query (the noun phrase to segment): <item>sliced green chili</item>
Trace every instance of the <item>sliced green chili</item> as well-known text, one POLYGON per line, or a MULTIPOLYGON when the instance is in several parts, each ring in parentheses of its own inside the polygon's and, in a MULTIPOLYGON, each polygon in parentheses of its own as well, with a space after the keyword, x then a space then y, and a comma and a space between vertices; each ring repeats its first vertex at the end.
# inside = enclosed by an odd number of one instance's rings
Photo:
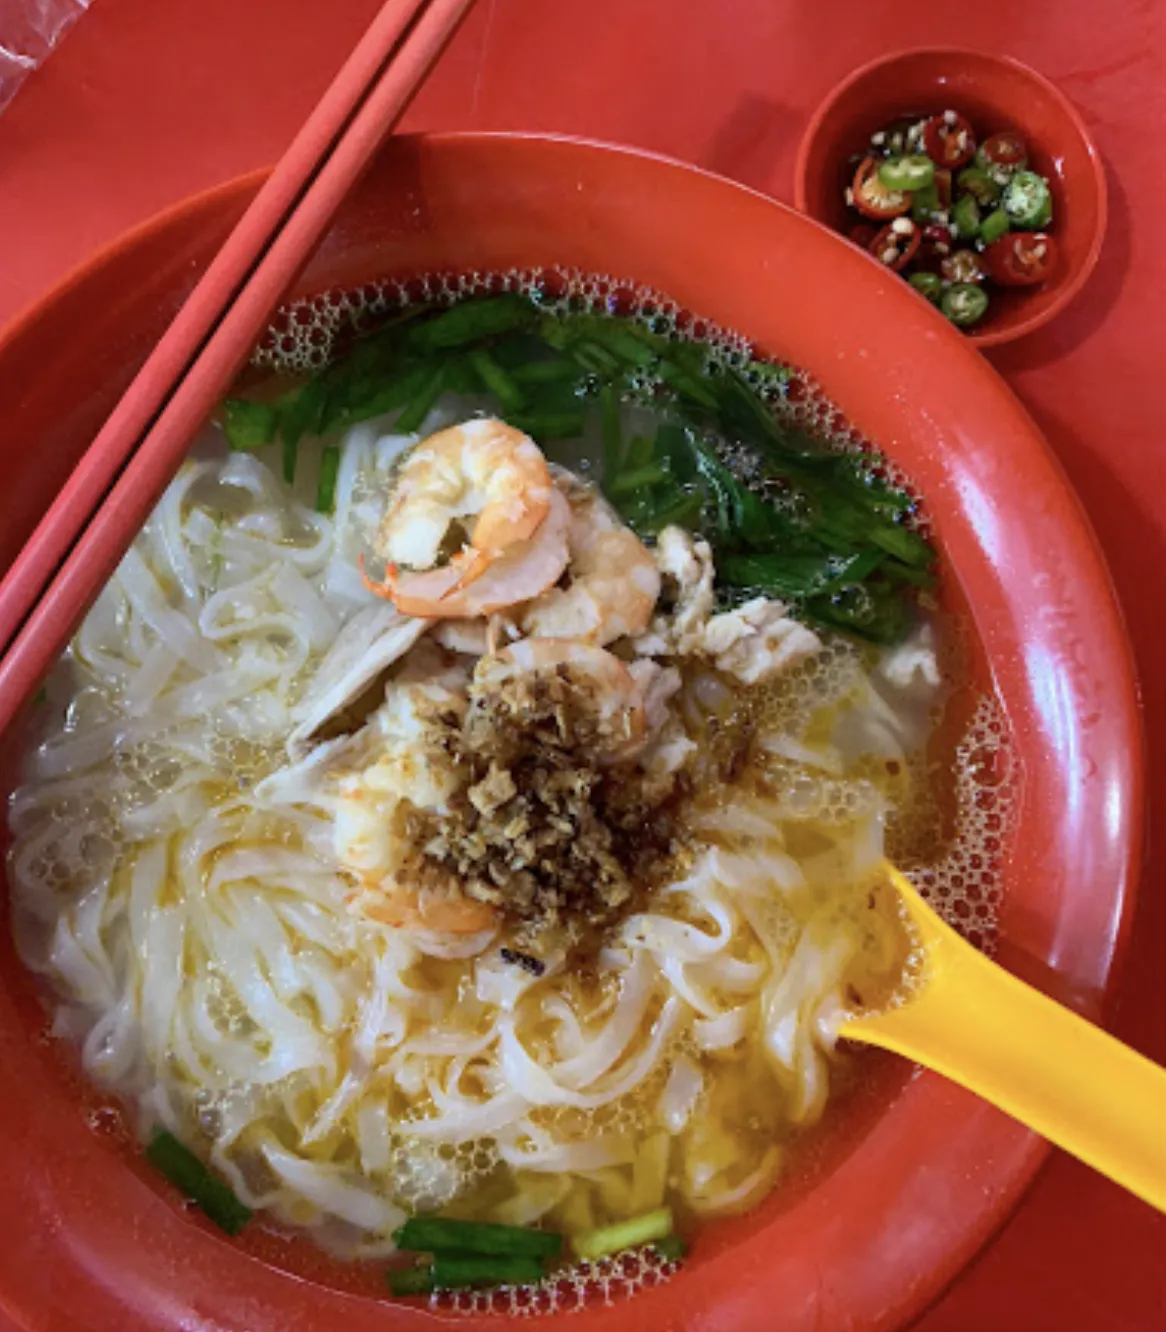
POLYGON ((1001 186, 981 166, 968 166, 961 171, 955 180, 958 190, 971 195, 983 208, 996 202, 1001 196, 1001 186))
POLYGON ((935 165, 930 158, 923 154, 912 154, 900 157, 892 157, 880 164, 878 171, 878 179, 889 190, 902 192, 925 188, 932 184, 935 178, 935 165))
POLYGON ((942 281, 937 274, 928 272, 917 272, 910 275, 907 281, 930 301, 935 304, 939 303, 943 287, 942 281))
POLYGON ((924 225, 936 220, 941 215, 946 217, 941 206, 937 185, 933 183, 927 187, 912 192, 911 214, 914 221, 924 225))
POLYGON ((979 233, 980 219, 979 206, 975 198, 970 194, 966 194, 957 200, 952 211, 952 220, 957 230, 957 235, 962 239, 972 239, 979 233))
POLYGON ((942 311, 952 323, 959 327, 970 327, 980 320, 988 309, 989 299, 983 289, 972 283, 957 283, 945 291, 941 299, 940 306, 942 311))
POLYGON ((985 245, 990 245, 1007 233, 1011 227, 1007 211, 1002 207, 998 207, 983 220, 980 227, 980 238, 985 245))
POLYGON ((1032 171, 1021 170, 1012 175, 1004 189, 1002 203, 1013 226, 1021 229, 1038 230, 1048 225, 1052 216, 1052 198, 1047 180, 1032 171))

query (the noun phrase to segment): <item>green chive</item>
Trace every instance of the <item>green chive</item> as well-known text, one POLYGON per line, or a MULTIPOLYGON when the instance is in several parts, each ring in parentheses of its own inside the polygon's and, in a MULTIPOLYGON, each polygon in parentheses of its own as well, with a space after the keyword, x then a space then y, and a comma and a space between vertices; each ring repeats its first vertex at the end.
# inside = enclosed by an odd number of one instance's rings
POLYGON ((228 1234, 235 1236, 246 1224, 253 1214, 234 1194, 227 1185, 213 1175, 201 1161, 169 1132, 161 1131, 154 1136, 145 1153, 150 1163, 174 1185, 212 1221, 228 1234))
POLYGON ((424 1265, 392 1270, 386 1275, 391 1292, 394 1296, 405 1297, 430 1293, 434 1288, 433 1268, 429 1263, 424 1265))
POLYGON ((225 399, 222 408, 223 412, 222 425, 230 449, 234 451, 254 451, 271 442, 276 432, 278 421, 276 408, 269 404, 256 402, 246 399, 225 399))
POLYGON ((645 528, 650 534, 657 534, 668 526, 676 526, 690 530, 696 530, 703 508, 704 500, 699 494, 691 493, 684 496, 667 507, 654 511, 648 519, 645 528))
POLYGON ((433 1282, 436 1289, 456 1289, 480 1286, 513 1285, 527 1286, 537 1284, 545 1275, 541 1262, 536 1258, 514 1255, 506 1256, 440 1252, 435 1255, 433 1265, 433 1282))
POLYGON ((567 359, 548 359, 517 366, 510 370, 510 377, 516 384, 525 385, 556 383, 565 381, 573 383, 580 378, 578 367, 567 359))
POLYGON ((534 307, 523 298, 511 295, 467 301, 453 306, 412 328, 407 337, 408 344, 417 351, 432 351, 462 347, 533 323, 536 317, 534 307))
POLYGON ((666 1261, 675 1262, 683 1259, 687 1252, 687 1247, 683 1240, 676 1234, 670 1234, 652 1244, 652 1247, 659 1256, 666 1261))
POLYGON ((603 478, 613 481, 617 475, 622 459, 622 438, 620 424, 620 405, 618 395, 610 385, 606 385, 601 389, 600 398, 602 421, 602 458, 603 478))
POLYGON ((670 479, 668 470, 655 462, 637 469, 624 471, 615 476, 605 489, 613 496, 632 493, 670 479))
POLYGON ((580 434, 584 428, 585 416, 582 410, 566 412, 525 413, 514 416, 510 423, 536 440, 543 441, 550 439, 568 439, 580 434))
POLYGON ((282 469, 285 482, 289 485, 294 483, 297 461, 298 443, 284 438, 282 448, 282 469))
POLYGON ((656 442, 652 437, 644 435, 636 435, 631 438, 625 449, 624 463, 628 468, 637 469, 648 465, 654 459, 656 448, 656 442))
POLYGON ((395 423, 395 429, 402 434, 411 434, 419 429, 444 390, 445 366, 440 366, 430 376, 423 387, 403 410, 395 423))
POLYGON ((547 1231, 432 1216, 416 1216, 408 1219, 392 1236, 402 1250, 430 1253, 448 1252, 487 1255, 512 1255, 535 1258, 554 1258, 561 1254, 563 1243, 562 1235, 547 1231))
POLYGON ((427 386, 433 373, 432 368, 428 365, 414 367, 395 375, 389 382, 365 391, 353 393, 347 405, 335 416, 330 415, 327 424, 329 429, 339 429, 382 415, 406 405, 427 386))
POLYGON ((511 377, 486 350, 479 348, 470 351, 468 359, 483 387, 497 398, 506 410, 519 410, 525 405, 526 399, 521 390, 511 377))
POLYGON ((756 555, 728 555, 718 562, 717 575, 728 586, 761 590, 782 597, 800 598, 823 591, 830 585, 836 571, 832 557, 826 553, 811 555, 760 554, 756 555))
POLYGON ((321 453, 316 505, 317 512, 330 513, 334 510, 336 484, 340 460, 340 451, 337 446, 329 445, 324 447, 321 453))
POLYGON ((662 1240, 673 1232, 673 1221, 671 1208, 663 1207, 631 1219, 577 1235, 572 1238, 572 1246, 579 1259, 592 1260, 635 1247, 662 1240))

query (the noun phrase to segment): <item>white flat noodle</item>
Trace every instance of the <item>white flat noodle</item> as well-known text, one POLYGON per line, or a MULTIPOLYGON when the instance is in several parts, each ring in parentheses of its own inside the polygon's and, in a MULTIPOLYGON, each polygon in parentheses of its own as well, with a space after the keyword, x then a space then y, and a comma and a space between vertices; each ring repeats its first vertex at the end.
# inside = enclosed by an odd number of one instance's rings
MULTIPOLYGON (((908 752, 941 685, 926 632, 845 681, 852 731, 812 748, 801 731, 762 744, 852 797, 843 816, 824 821, 785 784, 766 797, 743 784, 707 791, 707 808, 688 825, 694 855, 605 940, 595 962, 602 984, 583 983, 564 947, 545 956, 539 976, 503 959, 494 931, 459 936, 389 926, 356 913, 336 838, 361 804, 379 827, 385 790, 412 801, 448 776, 421 764, 415 741, 429 706, 465 706, 471 657, 511 639, 507 621, 450 621, 415 647, 431 626, 369 596, 353 566, 383 503, 392 455, 413 442, 371 423, 343 440, 335 520, 305 509, 261 458, 236 454, 182 475, 88 616, 47 698, 46 727, 9 808, 13 926, 20 956, 57 989, 54 1031, 80 1043, 85 1070, 138 1107, 144 1132, 161 1123, 182 1137, 197 1121, 213 1165, 243 1200, 351 1258, 384 1256, 403 1213, 462 1201, 500 1159, 518 1172, 492 1219, 532 1225, 565 1200, 575 1171, 629 1199, 656 1144, 668 1148, 669 1180, 686 1209, 709 1213, 749 1205, 771 1184, 783 1152, 742 1143, 713 1090, 727 1051, 768 1063, 774 1081, 760 1088, 788 1127, 821 1112, 849 967, 892 967, 898 936, 840 913, 840 893, 857 892, 884 853, 881 795, 855 774, 854 761, 872 752, 908 752), (357 733, 313 744, 324 723, 398 664, 381 705, 357 733), (348 780, 375 766, 375 783, 376 801, 351 800, 348 780), (272 771, 290 733, 291 761, 272 771)), ((709 548, 674 529, 659 540, 660 567, 676 595, 633 653, 690 655, 683 678, 657 661, 632 661, 628 669, 649 724, 638 762, 656 776, 687 761, 679 701, 711 715, 731 701, 732 686, 699 659, 729 653, 747 675, 786 663, 804 631, 765 602, 716 619, 709 548)))
POLYGON ((378 600, 353 617, 340 632, 306 688, 304 699, 293 713, 295 724, 288 739, 288 749, 293 758, 301 757, 315 735, 329 719, 364 692, 377 677, 413 647, 429 628, 429 621, 403 615, 390 603, 378 600))
POLYGON ((404 1222, 405 1213, 385 1200, 345 1179, 343 1172, 326 1165, 317 1165, 268 1142, 262 1147, 269 1165, 289 1186, 322 1209, 364 1231, 387 1234, 404 1222))

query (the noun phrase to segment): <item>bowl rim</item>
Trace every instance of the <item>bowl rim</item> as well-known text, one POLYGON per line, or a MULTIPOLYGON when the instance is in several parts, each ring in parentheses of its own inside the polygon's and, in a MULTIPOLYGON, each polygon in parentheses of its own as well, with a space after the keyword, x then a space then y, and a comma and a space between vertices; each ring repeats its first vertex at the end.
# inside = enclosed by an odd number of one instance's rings
MULTIPOLYGON (((1130 757, 1126 870, 1109 946, 1100 1001, 1104 1014, 1115 999, 1128 950, 1141 869, 1145 822, 1144 736, 1131 644, 1124 630, 1112 647, 1116 665, 1126 667, 1131 689, 1121 689, 1117 707, 1126 725, 1142 741, 1130 757)), ((160 235, 178 219, 212 209, 217 202, 239 200, 244 206, 269 172, 262 167, 182 199, 101 246, 0 329, 0 354, 62 296, 147 237, 160 235)), ((948 1253, 946 1263, 909 1301, 912 1320, 935 1302, 1003 1226, 1052 1149, 1048 1143, 1026 1130, 1006 1163, 998 1162, 999 1187, 984 1207, 979 1226, 968 1225, 963 1250, 948 1253)), ((713 182, 791 214, 796 210, 763 192, 670 156, 578 136, 504 131, 459 131, 396 137, 398 142, 456 148, 499 141, 570 145, 658 163, 713 182)), ((1068 481, 1061 472, 1049 447, 1043 444, 1043 460, 1074 507, 1089 549, 1082 557, 1095 563, 1120 621, 1120 608, 1102 551, 1068 481)), ((997 380, 997 392, 1011 400, 1011 409, 1023 418, 1039 447, 1044 438, 1000 376, 982 362, 979 372, 997 380)), ((798 219, 843 245, 848 243, 832 229, 803 211, 798 219)), ((9 1301, 0 1291, 0 1308, 8 1308, 9 1301)))
POLYGON ((842 98, 876 71, 908 59, 927 57, 939 59, 972 59, 1008 68, 1012 73, 1035 83, 1054 101, 1085 147, 1096 195, 1098 219, 1086 253, 1076 272, 1055 288, 1053 297, 1043 309, 1002 330, 985 329, 964 334, 968 341, 981 348, 1003 345, 1035 332, 1060 313, 1078 294, 1097 265, 1108 224, 1108 187, 1104 163, 1098 145, 1077 108, 1057 85, 1035 68, 1014 57, 962 46, 922 46, 902 49, 876 57, 855 68, 832 86, 813 111, 799 142, 794 165, 794 208, 808 216, 812 216, 807 207, 807 182, 817 140, 827 115, 842 98))

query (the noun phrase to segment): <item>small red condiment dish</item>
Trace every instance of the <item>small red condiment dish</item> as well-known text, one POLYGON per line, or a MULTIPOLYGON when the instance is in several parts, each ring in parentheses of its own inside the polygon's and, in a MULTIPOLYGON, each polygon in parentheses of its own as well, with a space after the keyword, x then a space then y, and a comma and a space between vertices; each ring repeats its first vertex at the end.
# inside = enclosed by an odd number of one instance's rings
POLYGON ((897 117, 954 110, 969 119, 979 139, 1003 130, 1019 131, 1028 145, 1030 167, 1049 180, 1055 206, 1050 234, 1055 238, 1058 258, 1051 277, 1037 288, 1022 289, 991 288, 992 304, 984 320, 965 335, 981 349, 1011 341, 1042 327, 1079 292, 1096 263, 1106 227, 1107 195, 1104 168, 1096 146, 1079 113, 1055 86, 1034 70, 1009 57, 953 48, 920 48, 882 57, 855 70, 834 88, 814 114, 801 141, 795 167, 794 202, 799 210, 845 234, 858 219, 844 204, 844 190, 853 175, 852 156, 866 148, 870 134, 897 117))

